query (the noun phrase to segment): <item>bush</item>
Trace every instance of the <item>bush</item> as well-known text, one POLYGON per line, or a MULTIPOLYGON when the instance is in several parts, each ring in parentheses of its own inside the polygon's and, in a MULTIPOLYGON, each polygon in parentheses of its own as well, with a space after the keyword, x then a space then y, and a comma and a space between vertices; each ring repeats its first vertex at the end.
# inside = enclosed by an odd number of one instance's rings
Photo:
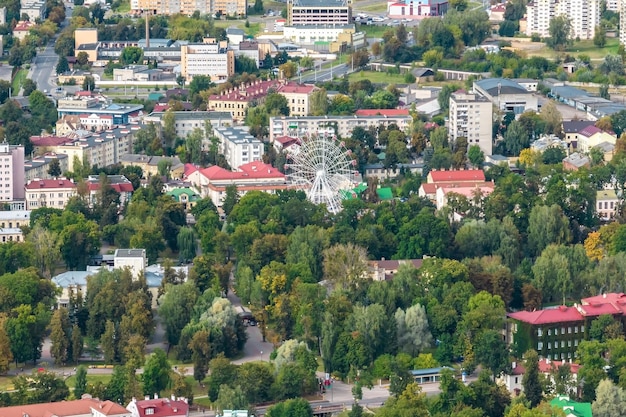
POLYGON ((531 36, 531 41, 534 42, 541 42, 541 38, 539 34, 535 33, 534 32, 531 36))
POLYGON ((404 79, 405 82, 411 84, 416 82, 416 77, 411 73, 409 72, 405 74, 404 79))

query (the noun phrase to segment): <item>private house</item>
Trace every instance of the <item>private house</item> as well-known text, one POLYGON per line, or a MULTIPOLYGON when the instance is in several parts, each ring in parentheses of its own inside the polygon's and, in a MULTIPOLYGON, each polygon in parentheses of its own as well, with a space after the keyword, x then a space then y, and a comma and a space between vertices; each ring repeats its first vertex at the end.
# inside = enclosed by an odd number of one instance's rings
MULTIPOLYGON (((107 180, 111 188, 119 194, 120 206, 121 207, 125 206, 130 200, 134 191, 134 188, 131 182, 123 175, 108 175, 107 180)), ((86 180, 89 192, 89 202, 92 206, 97 202, 98 194, 100 190, 100 184, 101 184, 99 176, 91 175, 86 180)))
POLYGON ((584 153, 589 152, 590 149, 602 143, 606 142, 614 145, 616 144, 617 136, 614 132, 606 132, 600 129, 594 125, 585 128, 578 132, 577 150, 584 153))
POLYGON ((185 211, 188 211, 194 207, 195 205, 201 198, 198 194, 189 187, 183 188, 175 188, 171 190, 166 192, 167 195, 171 196, 174 200, 183 205, 185 211))
POLYGON ((433 201, 436 201, 436 196, 437 188, 444 186, 449 188, 456 187, 462 187, 466 188, 485 183, 485 176, 483 170, 431 170, 426 179, 426 183, 421 184, 417 194, 421 197, 427 198, 433 201))
POLYGON ((0 243, 13 242, 11 241, 20 242, 24 240, 22 228, 29 226, 31 210, 17 210, 15 211, 0 211, 0 243))
POLYGON ((583 154, 575 152, 571 154, 563 160, 563 166, 564 170, 571 171, 576 171, 582 168, 589 168, 591 163, 589 157, 583 154))
POLYGON ((154 400, 147 397, 143 400, 138 400, 134 397, 126 408, 131 413, 131 417, 189 417, 189 405, 186 399, 173 397, 169 398, 159 398, 156 394, 154 400))
MULTIPOLYGON (((497 379, 500 382, 506 387, 509 392, 512 392, 518 395, 523 392, 522 378, 525 373, 525 367, 520 363, 513 361, 510 374, 501 374, 497 379)), ((564 365, 569 364, 573 382, 572 390, 575 388, 580 365, 572 362, 571 360, 567 361, 561 361, 546 359, 541 359, 539 362, 539 370, 544 376, 549 377, 553 382, 553 378, 551 375, 564 365)))
POLYGON ((168 161, 170 167, 169 170, 169 176, 173 179, 178 179, 182 178, 184 170, 184 165, 177 156, 171 157, 150 156, 139 154, 126 154, 121 157, 120 161, 123 166, 137 166, 141 168, 145 179, 158 174, 158 165, 160 161, 164 160, 168 161))
POLYGON ((79 115, 67 115, 60 118, 56 123, 55 130, 55 134, 62 137, 67 136, 73 132, 81 128, 80 122, 81 116, 79 115))
POLYGON ((35 27, 36 25, 35 23, 28 21, 19 21, 14 28, 12 32, 14 38, 18 39, 22 42, 26 36, 30 33, 30 29, 35 27))
POLYGON ((621 199, 617 195, 614 189, 607 190, 601 190, 596 192, 596 213, 598 217, 601 221, 610 221, 614 218, 617 213, 621 199))
POLYGON ((208 168, 201 169, 189 164, 186 165, 185 174, 186 180, 190 181, 195 189, 199 190, 202 198, 209 197, 217 207, 221 207, 226 193, 226 188, 231 185, 235 185, 240 195, 245 195, 249 190, 261 191, 272 193, 289 188, 285 175, 270 165, 259 161, 244 164, 238 167, 237 171, 230 171, 218 166, 212 166, 208 168))
POLYGON ((132 413, 120 405, 110 401, 103 401, 89 397, 78 400, 24 405, 5 407, 0 408, 0 414, 4 417, 72 417, 132 417, 132 413))
POLYGON ((423 260, 421 259, 399 260, 388 260, 382 259, 380 260, 368 261, 368 274, 371 279, 375 281, 390 281, 398 271, 402 265, 412 266, 417 269, 421 267, 423 260))
POLYGON ((595 122, 587 120, 573 120, 569 121, 563 121, 562 126, 563 132, 565 137, 564 138, 571 147, 575 149, 577 146, 579 139, 579 133, 584 130, 591 127, 595 126, 595 122))

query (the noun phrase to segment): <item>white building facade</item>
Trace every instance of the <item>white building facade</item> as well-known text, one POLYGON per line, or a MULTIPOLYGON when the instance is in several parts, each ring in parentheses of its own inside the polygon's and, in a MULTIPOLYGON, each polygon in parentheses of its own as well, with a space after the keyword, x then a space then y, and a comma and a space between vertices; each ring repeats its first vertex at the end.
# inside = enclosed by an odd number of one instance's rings
POLYGON ((450 96, 449 103, 449 138, 451 142, 455 142, 459 137, 466 137, 469 146, 478 145, 485 155, 492 155, 493 151, 492 129, 493 111, 493 107, 491 102, 485 98, 473 93, 469 93, 462 91, 457 91, 450 96))
POLYGON ((549 37, 549 29, 550 21, 557 16, 561 15, 565 15, 572 25, 572 38, 579 38, 583 40, 593 39, 595 33, 595 29, 600 23, 600 0, 570 0, 566 1, 548 0, 533 0, 527 6, 527 22, 526 33, 529 37, 536 33, 542 37, 549 37))
POLYGON ((264 150, 264 146, 262 142, 248 133, 248 129, 244 127, 223 127, 214 129, 214 136, 219 139, 219 152, 224 155, 230 167, 234 169, 248 163, 262 160, 264 150))
POLYGON ((209 76, 214 83, 225 82, 227 78, 234 74, 235 70, 234 52, 227 49, 227 42, 220 42, 218 43, 192 44, 181 46, 181 75, 190 81, 196 75, 202 75, 209 76))

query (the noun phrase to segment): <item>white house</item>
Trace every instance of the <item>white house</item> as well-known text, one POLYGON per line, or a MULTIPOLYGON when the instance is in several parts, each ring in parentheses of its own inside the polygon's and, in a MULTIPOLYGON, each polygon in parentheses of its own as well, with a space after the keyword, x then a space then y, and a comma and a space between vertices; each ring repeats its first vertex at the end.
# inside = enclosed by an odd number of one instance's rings
MULTIPOLYGON (((522 380, 525 372, 525 367, 521 364, 513 361, 512 366, 511 374, 503 374, 498 378, 498 382, 506 387, 509 392, 513 392, 519 395, 523 390, 522 380)), ((565 361, 553 361, 549 359, 541 359, 539 362, 539 371, 546 376, 550 377, 552 382, 555 383, 551 375, 551 374, 566 363, 565 361)), ((570 361, 569 364, 572 377, 572 385, 571 389, 575 389, 576 385, 577 377, 580 365, 570 361)))
POLYGON ((114 268, 118 269, 118 268, 122 269, 129 266, 133 276, 133 279, 137 279, 139 276, 145 269, 147 265, 146 249, 116 249, 114 257, 114 268))

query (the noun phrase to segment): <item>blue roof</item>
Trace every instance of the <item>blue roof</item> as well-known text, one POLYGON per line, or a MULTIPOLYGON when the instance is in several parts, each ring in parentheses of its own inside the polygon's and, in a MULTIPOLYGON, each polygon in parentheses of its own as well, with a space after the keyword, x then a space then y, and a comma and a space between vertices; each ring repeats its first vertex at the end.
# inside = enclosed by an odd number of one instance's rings
POLYGON ((71 285, 85 286, 87 282, 87 277, 97 274, 97 272, 89 271, 68 271, 53 277, 51 281, 61 288, 67 288, 71 285))

